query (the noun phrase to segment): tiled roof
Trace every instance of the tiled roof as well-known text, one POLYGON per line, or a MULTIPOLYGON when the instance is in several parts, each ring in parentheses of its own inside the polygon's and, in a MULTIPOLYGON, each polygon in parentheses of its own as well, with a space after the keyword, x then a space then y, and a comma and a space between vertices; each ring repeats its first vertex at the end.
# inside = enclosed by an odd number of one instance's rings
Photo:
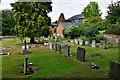
POLYGON ((64 28, 66 28, 70 26, 79 26, 80 24, 80 22, 62 22, 64 23, 60 23, 62 24, 64 28))
POLYGON ((75 15, 67 19, 68 20, 72 20, 79 19, 83 18, 82 19, 85 17, 81 14, 77 14, 79 15, 75 15))

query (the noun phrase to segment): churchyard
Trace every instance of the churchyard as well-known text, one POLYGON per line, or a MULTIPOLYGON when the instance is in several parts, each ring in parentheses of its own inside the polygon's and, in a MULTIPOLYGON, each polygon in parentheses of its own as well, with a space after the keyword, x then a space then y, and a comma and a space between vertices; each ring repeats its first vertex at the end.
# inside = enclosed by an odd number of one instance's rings
POLYGON ((119 46, 112 46, 111 48, 103 49, 104 48, 100 47, 100 44, 96 44, 94 40, 92 43, 93 44, 89 44, 85 42, 83 46, 80 40, 77 42, 78 39, 70 40, 65 38, 61 38, 56 41, 56 40, 51 38, 49 41, 48 38, 44 38, 49 42, 46 43, 45 44, 43 40, 43 44, 31 44, 27 42, 29 42, 29 38, 26 38, 26 45, 30 46, 29 47, 29 51, 32 53, 26 54, 22 54, 21 51, 23 51, 22 47, 25 44, 20 42, 22 41, 18 38, 9 38, 7 39, 2 39, 0 42, 2 42, 2 46, 1 50, 3 54, 1 55, 0 56, 2 56, 2 67, 2 77, 5 78, 109 78, 110 67, 110 63, 111 61, 115 61, 119 62, 118 59, 119 56, 118 53, 119 46), (25 55, 27 55, 28 59, 27 65, 31 65, 32 67, 30 71, 32 71, 31 73, 25 74, 24 73, 24 69, 25 55), (5 54, 7 55, 2 55, 5 54), (59 46, 58 44, 59 42, 59 46))

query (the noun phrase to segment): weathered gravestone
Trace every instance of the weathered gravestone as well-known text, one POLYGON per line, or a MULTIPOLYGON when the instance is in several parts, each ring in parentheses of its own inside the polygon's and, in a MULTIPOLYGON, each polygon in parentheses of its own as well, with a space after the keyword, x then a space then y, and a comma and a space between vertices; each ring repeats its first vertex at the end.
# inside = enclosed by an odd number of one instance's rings
POLYGON ((113 61, 111 61, 110 64, 110 71, 108 75, 110 75, 108 76, 117 80, 120 79, 120 63, 113 61))
POLYGON ((85 49, 83 48, 78 47, 77 50, 77 55, 76 56, 77 60, 82 61, 80 62, 85 62, 85 49))
POLYGON ((54 50, 54 43, 52 43, 52 50, 54 50))
POLYGON ((66 57, 70 57, 70 46, 66 45, 64 47, 64 56, 66 57))
POLYGON ((83 40, 81 39, 79 39, 79 45, 83 46, 81 45, 83 45, 83 40))
POLYGON ((88 46, 89 44, 89 42, 87 41, 85 41, 85 46, 88 46))
POLYGON ((54 45, 54 50, 57 51, 57 44, 59 43, 55 42, 54 45))
POLYGON ((58 44, 58 53, 61 54, 61 44, 58 44))
POLYGON ((57 44, 57 50, 60 55, 61 53, 61 44, 59 44, 61 43, 57 44))
POLYGON ((49 47, 52 51, 52 42, 49 42, 49 47))
POLYGON ((106 50, 106 41, 102 40, 100 42, 100 48, 104 50, 105 48, 106 50))
POLYGON ((92 42, 92 47, 94 47, 95 49, 96 45, 96 41, 94 39, 92 42))
POLYGON ((75 44, 79 44, 78 40, 76 38, 75 40, 75 44))

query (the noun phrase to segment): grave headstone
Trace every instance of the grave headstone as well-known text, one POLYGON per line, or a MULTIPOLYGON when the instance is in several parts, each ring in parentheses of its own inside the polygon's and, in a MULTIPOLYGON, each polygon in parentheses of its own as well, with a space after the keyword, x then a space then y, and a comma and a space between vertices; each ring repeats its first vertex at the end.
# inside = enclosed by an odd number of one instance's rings
POLYGON ((70 46, 66 45, 65 44, 64 51, 64 56, 66 57, 70 57, 70 46))
POLYGON ((96 41, 94 39, 92 42, 92 47, 94 47, 95 49, 96 45, 96 41))
POLYGON ((52 50, 54 50, 54 43, 52 43, 52 50))
POLYGON ((76 38, 75 40, 75 44, 78 44, 78 40, 76 38))
POLYGON ((83 40, 81 39, 79 39, 79 45, 83 46, 81 45, 83 45, 83 40))
POLYGON ((109 77, 116 79, 116 80, 120 78, 120 63, 119 63, 115 61, 111 61, 110 64, 110 71, 108 75, 109 75, 109 77))
POLYGON ((49 42, 49 47, 52 51, 52 42, 49 42))
POLYGON ((85 41, 85 46, 88 46, 89 44, 89 42, 87 41, 85 41))
POLYGON ((58 48, 57 46, 58 49, 58 53, 61 54, 61 44, 58 44, 58 48))
POLYGON ((85 49, 83 48, 78 47, 77 50, 77 55, 76 56, 77 60, 82 61, 80 62, 85 62, 85 49))
POLYGON ((102 40, 100 42, 100 48, 104 50, 105 48, 106 50, 106 42, 102 40))
POLYGON ((70 40, 71 43, 74 43, 74 40, 70 40))
POLYGON ((54 45, 54 50, 57 51, 57 42, 55 42, 54 45))

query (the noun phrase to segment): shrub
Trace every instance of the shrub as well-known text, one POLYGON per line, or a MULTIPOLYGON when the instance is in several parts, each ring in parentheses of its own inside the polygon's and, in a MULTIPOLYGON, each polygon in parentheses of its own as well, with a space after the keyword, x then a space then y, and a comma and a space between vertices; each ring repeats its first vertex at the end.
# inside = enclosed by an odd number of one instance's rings
POLYGON ((100 40, 106 40, 106 39, 103 34, 98 34, 98 36, 97 34, 95 38, 96 42, 100 42, 100 40))

